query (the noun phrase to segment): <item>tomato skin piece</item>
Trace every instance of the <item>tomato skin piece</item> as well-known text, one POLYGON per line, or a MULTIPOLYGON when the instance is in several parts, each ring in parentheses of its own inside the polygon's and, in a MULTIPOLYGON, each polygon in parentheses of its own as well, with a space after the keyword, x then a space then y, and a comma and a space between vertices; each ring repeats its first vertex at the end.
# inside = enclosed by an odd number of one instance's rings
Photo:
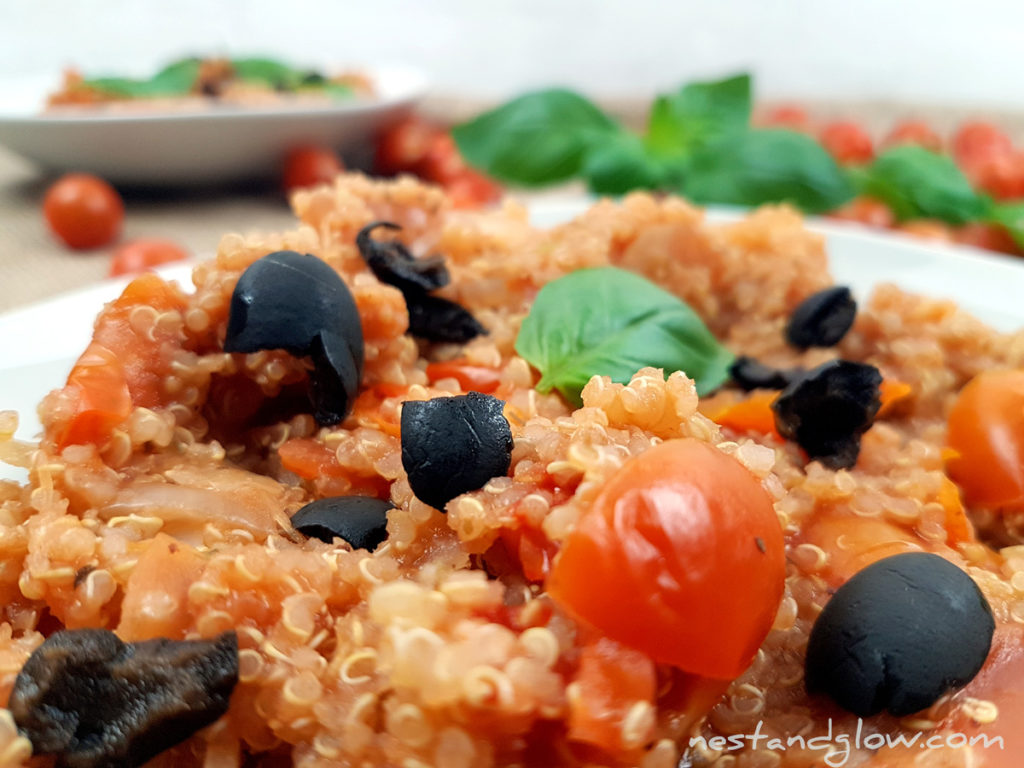
POLYGON ((626 462, 609 481, 563 544, 547 583, 547 591, 565 610, 614 640, 649 655, 654 661, 674 665, 689 673, 722 679, 734 679, 749 665, 773 623, 784 589, 785 566, 783 534, 770 498, 756 478, 735 459, 694 438, 669 440, 626 462))
POLYGON ((949 414, 947 443, 955 453, 947 462, 947 472, 960 488, 968 505, 1019 510, 1024 508, 1024 370, 995 370, 979 373, 962 389, 949 414))
POLYGON ((445 378, 455 378, 464 391, 475 391, 487 394, 494 392, 500 384, 500 372, 492 368, 475 365, 465 360, 458 360, 435 362, 429 363, 426 368, 427 377, 432 383, 445 378))
POLYGON ((109 277, 115 277, 127 274, 139 273, 163 264, 184 260, 189 257, 189 253, 173 241, 162 239, 137 239, 125 243, 117 248, 111 258, 109 277))
POLYGON ((84 250, 101 247, 115 240, 120 233, 124 215, 124 203, 113 187, 101 178, 89 174, 73 173, 61 177, 46 192, 43 203, 44 216, 51 230, 64 244, 73 249, 84 250))
POLYGON ((344 165, 335 151, 327 147, 311 145, 307 145, 294 148, 288 152, 284 163, 283 186, 288 193, 297 189, 315 186, 332 182, 336 176, 344 171, 344 165))

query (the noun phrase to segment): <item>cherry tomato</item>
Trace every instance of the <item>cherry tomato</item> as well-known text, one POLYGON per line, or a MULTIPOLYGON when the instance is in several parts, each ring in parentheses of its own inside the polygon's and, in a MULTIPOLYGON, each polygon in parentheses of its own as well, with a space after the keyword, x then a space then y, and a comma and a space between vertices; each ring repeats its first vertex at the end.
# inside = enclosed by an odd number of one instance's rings
POLYGON ((981 159, 969 166, 966 172, 973 185, 1000 200, 1012 200, 1024 197, 1024 155, 1012 151, 1012 153, 1000 154, 981 159))
POLYGON ((861 125, 847 121, 837 121, 825 125, 820 132, 818 138, 823 147, 841 164, 862 164, 870 162, 875 157, 871 138, 861 125))
POLYGON ((463 359, 429 363, 426 368, 427 377, 432 383, 445 378, 455 378, 464 391, 475 391, 487 394, 495 391, 500 383, 500 372, 495 369, 483 366, 474 365, 463 359))
POLYGON ((957 130, 952 139, 952 152, 957 164, 966 170, 981 161, 996 156, 1010 154, 1013 150, 1012 142, 1008 136, 991 123, 980 121, 973 121, 962 124, 957 130))
POLYGON ((565 609, 606 636, 650 656, 654 661, 671 664, 689 673, 723 679, 735 678, 748 666, 771 627, 783 593, 785 570, 783 535, 771 501, 758 480, 736 459, 701 441, 685 438, 664 442, 628 461, 615 473, 563 544, 547 582, 548 593, 565 609))
POLYGON ((931 219, 911 219, 898 226, 898 230, 915 237, 925 240, 948 243, 953 241, 953 230, 951 226, 942 221, 931 219))
POLYGON ((412 172, 424 160, 433 139, 442 131, 438 126, 420 117, 411 116, 396 124, 382 133, 377 141, 374 165, 375 172, 384 175, 394 175, 405 172, 412 172))
POLYGON ((295 148, 288 152, 284 163, 283 186, 287 192, 331 182, 340 173, 344 171, 344 165, 334 150, 325 147, 308 145, 295 148))
POLYGON ((1024 370, 995 370, 981 372, 961 390, 950 412, 948 424, 948 444, 957 454, 946 462, 948 474, 960 487, 969 506, 1024 509, 1024 370))
POLYGON ((43 204, 44 217, 53 233, 71 249, 87 249, 96 248, 110 243, 119 235, 124 217, 123 201, 114 188, 104 180, 89 174, 73 173, 61 177, 47 190, 43 204))
POLYGON ((444 186, 446 192, 454 207, 459 208, 478 208, 501 199, 502 188, 488 177, 470 168, 466 168, 463 173, 447 182, 444 186))
POLYGON ((758 121, 761 126, 783 128, 799 132, 808 133, 812 132, 812 123, 806 110, 799 106, 786 104, 778 106, 765 112, 758 121))
POLYGON ((942 139, 926 122, 919 120, 906 120, 895 125, 882 141, 883 149, 907 144, 919 145, 934 152, 941 152, 943 147, 942 139))
POLYGON ((162 264, 184 260, 189 257, 189 253, 172 241, 161 239, 139 239, 125 243, 117 248, 112 256, 109 274, 112 278, 121 275, 142 272, 162 264))
POLYGON ((895 224, 895 216, 891 208, 882 201, 866 196, 859 196, 830 214, 830 218, 857 222, 869 226, 881 228, 892 228, 895 224))

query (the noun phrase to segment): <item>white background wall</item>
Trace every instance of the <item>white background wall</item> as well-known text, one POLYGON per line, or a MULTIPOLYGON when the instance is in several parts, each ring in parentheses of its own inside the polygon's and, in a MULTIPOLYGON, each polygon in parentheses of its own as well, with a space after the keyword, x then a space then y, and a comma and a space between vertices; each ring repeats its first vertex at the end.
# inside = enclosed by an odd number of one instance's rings
POLYGON ((645 96, 686 79, 746 69, 756 72, 758 93, 761 98, 870 98, 1024 109, 1024 2, 1007 0, 721 0, 705 2, 642 0, 441 0, 160 0, 0 0, 0 77, 54 71, 69 63, 96 72, 152 67, 176 55, 195 52, 272 53, 295 61, 352 63, 405 62, 426 69, 437 91, 500 98, 529 87, 557 82, 605 96, 645 96))

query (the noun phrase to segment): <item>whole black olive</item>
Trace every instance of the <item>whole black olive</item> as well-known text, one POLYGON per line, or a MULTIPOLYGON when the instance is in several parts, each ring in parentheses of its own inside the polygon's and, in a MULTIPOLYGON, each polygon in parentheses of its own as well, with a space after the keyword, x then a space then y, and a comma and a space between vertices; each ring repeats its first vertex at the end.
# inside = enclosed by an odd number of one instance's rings
POLYGON ((830 347, 838 343, 852 326, 856 313, 857 306, 850 290, 844 286, 837 286, 814 293, 804 300, 795 310, 791 316, 786 330, 786 337, 790 344, 801 349, 811 347, 830 347))
POLYGON ((756 389, 783 389, 806 372, 801 368, 783 369, 770 367, 750 356, 738 356, 729 367, 729 373, 733 381, 737 386, 745 391, 750 391, 756 389))
POLYGON ((991 608, 971 577, 955 565, 934 554, 917 552, 889 556, 863 569, 838 589, 814 623, 807 648, 805 682, 810 694, 824 693, 852 713, 864 718, 885 710, 902 717, 931 706, 944 694, 968 683, 979 672, 990 650, 995 625, 991 608))
POLYGON ((842 360, 833 360, 811 370, 788 385, 772 405, 776 427, 783 437, 797 442, 809 455, 831 469, 850 468, 856 463, 860 446, 860 437, 871 425, 880 405, 879 393, 882 377, 878 369, 870 365, 842 360))
POLYGON ((436 398, 428 401, 408 401, 402 405, 401 424, 402 463, 408 475, 411 488, 420 500, 442 511, 448 501, 463 493, 478 489, 494 477, 506 475, 510 465, 513 441, 509 425, 503 414, 504 403, 492 396, 475 392, 460 396, 436 398))
POLYGON ((57 631, 33 652, 15 679, 8 706, 20 731, 31 740, 35 754, 56 755, 58 768, 106 768, 110 766, 139 767, 159 753, 183 741, 224 714, 238 678, 238 642, 233 630, 208 641, 176 641, 162 638, 136 643, 124 643, 109 629, 82 629, 57 631))
POLYGON ((394 507, 390 502, 367 496, 324 497, 309 503, 292 515, 291 520, 292 526, 305 536, 319 539, 330 544, 336 538, 340 538, 350 544, 353 549, 373 550, 387 538, 387 513, 394 507))
POLYGON ((314 369, 309 376, 315 418, 320 425, 333 425, 343 420, 358 392, 364 361, 364 344, 361 322, 354 299, 338 273, 319 258, 290 251, 280 251, 265 256, 248 267, 240 277, 233 292, 224 347, 225 351, 249 353, 260 350, 283 349, 296 356, 312 356, 314 369))
POLYGON ((411 292, 429 292, 448 284, 450 277, 442 257, 436 256, 418 259, 411 254, 404 244, 397 240, 387 241, 375 241, 369 236, 374 229, 381 228, 400 230, 401 226, 387 221, 376 221, 362 228, 356 238, 356 243, 362 257, 376 277, 382 282, 398 288, 404 293, 411 292))
POLYGON ((279 251, 267 255, 251 264, 241 275, 232 294, 224 349, 228 352, 252 353, 260 350, 283 349, 294 355, 304 356, 309 354, 315 337, 326 328, 349 340, 362 368, 363 338, 360 318, 352 295, 338 273, 320 258, 291 251, 279 251))

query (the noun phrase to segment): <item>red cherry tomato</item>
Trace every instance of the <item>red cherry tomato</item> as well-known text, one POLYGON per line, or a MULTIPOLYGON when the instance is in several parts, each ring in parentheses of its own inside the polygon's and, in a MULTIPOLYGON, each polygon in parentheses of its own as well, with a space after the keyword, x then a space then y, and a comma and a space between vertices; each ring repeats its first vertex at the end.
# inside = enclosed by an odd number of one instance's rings
POLYGON ((724 679, 736 678, 750 663, 772 625, 783 592, 785 572, 783 535, 771 501, 759 482, 739 461, 696 439, 667 440, 625 463, 607 484, 563 544, 547 582, 548 593, 569 612, 616 641, 649 655, 654 661, 671 664, 693 674, 724 679))
POLYGON ((44 217, 53 233, 71 249, 87 249, 96 248, 110 243, 119 235, 124 217, 123 201, 114 188, 105 181, 93 175, 76 173, 63 176, 50 187, 46 193, 43 204, 44 217))
POLYGON ((975 186, 1000 200, 1012 200, 1024 197, 1024 154, 1012 152, 990 156, 978 160, 968 167, 967 174, 975 186))
POLYGON ((832 218, 849 221, 853 221, 873 227, 884 228, 892 228, 895 223, 895 216, 891 208, 882 201, 866 196, 860 196, 828 215, 832 218))
POLYGON ((973 222, 955 229, 953 235, 956 242, 988 250, 1010 254, 1020 254, 1021 250, 1007 230, 997 225, 973 222))
POLYGON ((284 163, 283 186, 288 193, 297 189, 329 183, 340 173, 344 171, 344 166, 336 152, 328 148, 313 145, 293 148, 287 155, 284 163))
POLYGON ((112 256, 109 274, 112 278, 121 275, 142 272, 162 264, 184 260, 189 257, 189 253, 172 241, 161 239, 139 239, 125 243, 117 248, 112 256))
POLYGON ((950 412, 948 424, 948 444, 957 454, 946 462, 948 475, 960 486, 967 504, 993 508, 1011 508, 1017 511, 1024 509, 1024 370, 994 370, 981 372, 961 390, 950 412))
POLYGON ((971 121, 960 126, 952 138, 952 152, 957 164, 967 171, 973 166, 990 158, 1012 153, 1013 147, 1010 138, 993 124, 981 121, 971 121))
POLYGON ((943 147, 942 139, 926 122, 918 120, 908 120, 896 124, 883 140, 882 144, 883 148, 888 148, 908 144, 918 145, 935 152, 941 152, 943 147))
POLYGON ((875 157, 871 138, 861 125, 847 121, 837 121, 825 125, 821 130, 818 139, 823 146, 840 164, 862 164, 870 162, 875 157))
POLYGON ((376 173, 384 175, 394 175, 405 172, 413 172, 424 159, 432 141, 442 131, 438 126, 420 117, 411 116, 396 124, 382 133, 378 139, 376 147, 374 166, 376 173))
POLYGON ((810 134, 812 130, 812 123, 806 110, 799 106, 787 104, 778 106, 767 111, 758 119, 758 124, 764 127, 777 127, 810 134))
POLYGON ((470 168, 466 168, 461 174, 450 180, 444 186, 445 190, 454 207, 459 208, 477 208, 499 200, 502 193, 501 187, 488 177, 470 168))

